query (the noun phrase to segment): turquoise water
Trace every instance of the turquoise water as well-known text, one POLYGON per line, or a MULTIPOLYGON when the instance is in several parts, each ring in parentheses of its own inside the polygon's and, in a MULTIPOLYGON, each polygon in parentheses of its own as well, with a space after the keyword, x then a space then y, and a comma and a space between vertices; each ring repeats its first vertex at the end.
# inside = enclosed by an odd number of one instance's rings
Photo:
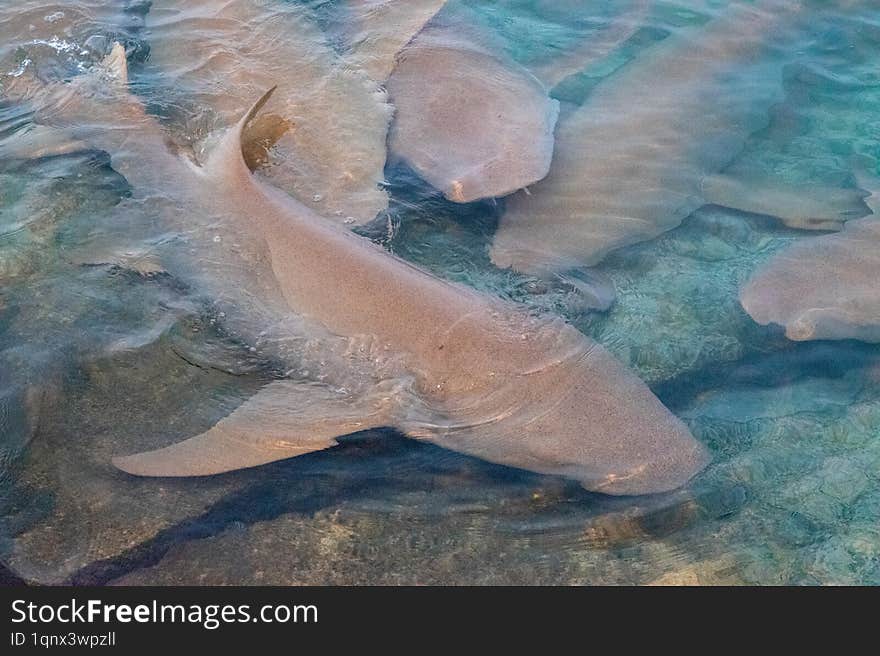
MULTIPOLYGON (((390 162, 383 172, 389 209, 356 231, 437 275, 569 320, 635 371, 711 452, 712 463, 683 490, 661 495, 617 498, 586 492, 575 482, 494 465, 381 430, 349 436, 336 448, 250 470, 197 479, 139 479, 113 469, 110 458, 201 433, 277 375, 284 364, 247 341, 201 289, 167 271, 85 257, 106 236, 125 236, 130 252, 145 250, 165 235, 152 218, 119 223, 112 211, 133 192, 105 154, 79 146, 64 154, 5 159, 0 165, 0 555, 8 576, 44 583, 290 583, 763 584, 880 584, 880 346, 854 341, 791 342, 778 327, 758 326, 739 305, 738 289, 763 263, 792 243, 817 234, 785 227, 774 218, 705 205, 656 238, 615 250, 590 272, 613 281, 617 299, 607 312, 588 311, 569 287, 492 266, 488 252, 508 200, 492 199, 461 205, 445 200, 404 163, 390 162)), ((781 61, 778 89, 744 144, 730 153, 727 174, 787 184, 856 188, 854 161, 880 162, 880 11, 869 2, 816 2, 770 38, 768 60, 781 61)), ((0 50, 5 94, 0 101, 0 140, 7 147, 40 118, 11 91, 13 79, 71 79, 98 62, 111 38, 126 43, 133 87, 178 145, 191 146, 224 121, 224 109, 210 100, 218 79, 198 67, 189 75, 161 70, 156 48, 199 40, 198 26, 155 27, 162 3, 130 3, 124 12, 101 12, 89 3, 30 3, 0 10, 10 32, 0 50)), ((590 103, 591 95, 683 29, 699 29, 736 2, 582 2, 451 0, 437 19, 465 21, 516 64, 535 70, 623 23, 636 26, 623 41, 549 90, 562 104, 562 119, 590 103)), ((327 52, 345 56, 343 2, 288 2, 314 34, 326 35, 327 52)), ((739 92, 765 101, 764 86, 739 92)), ((299 107, 303 131, 314 117, 299 107)))

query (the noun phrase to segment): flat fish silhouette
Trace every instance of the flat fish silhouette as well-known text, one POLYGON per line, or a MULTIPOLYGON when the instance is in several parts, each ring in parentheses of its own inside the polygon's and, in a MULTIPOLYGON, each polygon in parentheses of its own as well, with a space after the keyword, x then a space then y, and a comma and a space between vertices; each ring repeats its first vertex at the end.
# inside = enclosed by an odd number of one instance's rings
POLYGON ((480 45, 478 38, 462 36, 460 27, 432 25, 420 33, 399 56, 397 65, 387 83, 390 99, 397 109, 389 140, 391 155, 406 161, 418 174, 452 201, 463 203, 485 198, 502 197, 531 184, 547 175, 553 153, 554 130, 559 110, 558 102, 550 98, 544 85, 525 69, 480 45))
MULTIPOLYGON (((880 197, 875 191, 867 201, 875 215, 847 223, 840 233, 799 240, 772 258, 756 271, 740 292, 741 305, 755 321, 763 325, 774 324, 784 327, 786 336, 795 341, 830 339, 856 339, 869 342, 880 342, 880 219, 880 197)), ((861 175, 860 184, 880 191, 880 180, 861 175)))
MULTIPOLYGON (((272 94, 267 92, 222 139, 202 168, 163 149, 164 134, 135 99, 125 93, 125 54, 117 46, 105 64, 103 92, 89 90, 93 80, 75 80, 46 99, 43 115, 72 128, 84 120, 86 129, 76 135, 111 153, 111 163, 130 172, 135 199, 140 185, 160 188, 171 201, 168 211, 183 207, 189 215, 237 225, 264 240, 281 304, 321 324, 328 332, 345 337, 369 336, 373 352, 391 355, 407 375, 377 379, 373 388, 357 395, 320 384, 299 384, 287 379, 275 381, 206 433, 155 451, 117 458, 114 463, 128 473, 147 476, 184 476, 207 475, 257 465, 331 447, 340 435, 377 426, 394 426, 407 435, 497 463, 576 479, 589 489, 612 494, 654 493, 680 487, 707 463, 706 451, 640 380, 599 345, 556 317, 535 317, 516 306, 435 277, 394 256, 373 243, 328 220, 251 174, 242 155, 242 135, 272 94), (113 129, 91 127, 86 117, 110 120, 113 129)), ((243 303, 260 289, 230 289, 243 303)), ((193 267, 209 258, 194 257, 193 267)), ((214 266, 235 266, 231 259, 214 266)))
POLYGON ((829 203, 816 202, 808 210, 816 216, 797 218, 803 204, 802 193, 763 186, 749 187, 749 194, 733 193, 737 184, 714 177, 731 161, 752 131, 766 124, 766 111, 781 91, 781 62, 760 55, 767 40, 784 29, 788 19, 802 8, 798 1, 765 0, 752 3, 736 2, 705 26, 686 29, 669 37, 598 86, 583 105, 562 120, 556 134, 556 150, 549 175, 539 183, 509 199, 493 241, 490 258, 498 266, 536 275, 595 265, 614 249, 652 238, 679 225, 682 220, 703 204, 719 202, 747 211, 760 211, 782 216, 805 227, 821 227, 866 214, 857 193, 836 192, 829 203), (842 212, 839 201, 842 196, 849 201, 842 212))

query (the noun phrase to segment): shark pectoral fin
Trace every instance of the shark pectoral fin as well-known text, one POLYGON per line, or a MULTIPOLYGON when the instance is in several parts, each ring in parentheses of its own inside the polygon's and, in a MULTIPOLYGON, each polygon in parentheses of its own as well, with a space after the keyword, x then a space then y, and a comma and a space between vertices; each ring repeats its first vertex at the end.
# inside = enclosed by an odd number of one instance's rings
POLYGON ((575 301, 569 305, 571 310, 580 311, 607 311, 616 300, 616 291, 612 280, 601 272, 584 268, 572 269, 554 275, 560 282, 574 291, 575 301))
POLYGON ((337 444, 336 437, 387 424, 386 404, 372 396, 354 398, 337 393, 325 386, 284 381, 277 381, 268 385, 208 431, 179 443, 161 449, 113 459, 113 465, 132 475, 178 477, 211 475, 260 465, 328 448, 337 444))
POLYGON ((61 156, 89 149, 88 144, 74 136, 66 130, 45 125, 33 124, 27 131, 6 140, 0 145, 0 162, 7 162, 17 160, 27 160, 61 156))
POLYGON ((788 227, 807 230, 839 230, 846 221, 863 217, 870 213, 864 201, 867 194, 857 189, 833 188, 813 185, 793 187, 768 183, 764 181, 741 181, 725 175, 704 178, 702 189, 704 200, 708 203, 746 212, 776 217, 788 227))
POLYGON ((616 298, 616 289, 611 278, 597 269, 586 267, 574 267, 562 265, 557 269, 540 266, 533 267, 528 273, 536 279, 528 282, 526 289, 534 296, 553 295, 560 300, 567 313, 582 313, 595 311, 604 312, 612 306, 616 298))
POLYGON ((294 127, 294 123, 277 114, 265 114, 256 117, 243 128, 241 138, 241 146, 242 154, 249 169, 253 171, 267 164, 269 160, 269 149, 276 144, 281 137, 294 127))

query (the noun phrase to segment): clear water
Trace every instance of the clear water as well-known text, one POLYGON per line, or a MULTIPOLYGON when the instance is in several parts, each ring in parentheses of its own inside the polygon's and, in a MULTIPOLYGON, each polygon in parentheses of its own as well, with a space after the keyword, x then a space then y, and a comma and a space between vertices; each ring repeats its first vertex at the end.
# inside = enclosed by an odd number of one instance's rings
MULTIPOLYGON (((201 433, 275 375, 275 363, 231 333, 200 291, 164 272, 87 262, 81 255, 97 237, 120 231, 106 218, 131 189, 101 152, 75 148, 67 154, 0 161, 0 558, 9 575, 44 583, 523 583, 880 584, 880 347, 856 342, 790 343, 778 329, 757 326, 739 307, 736 292, 757 266, 791 242, 815 235, 782 227, 776 220, 712 206, 700 209, 661 237, 612 252, 597 268, 614 281, 618 299, 607 313, 584 312, 569 292, 490 265, 487 251, 505 200, 458 205, 446 201, 401 164, 385 169, 388 211, 358 231, 436 274, 565 317, 632 367, 712 452, 713 463, 684 490, 654 497, 614 498, 588 493, 570 481, 499 467, 379 430, 352 436, 336 448, 255 469, 202 479, 137 479, 113 469, 109 458, 201 433)), ((880 160, 880 13, 871 1, 808 2, 778 47, 785 59, 777 101, 767 108, 764 122, 734 154, 728 172, 792 183, 854 187, 851 163, 855 154, 880 160)), ((134 87, 177 144, 196 144, 225 118, 211 101, 217 82, 207 64, 186 75, 160 70, 155 49, 173 42, 179 47, 202 39, 197 22, 152 30, 149 3, 130 2, 124 11, 102 9, 102 3, 31 1, 0 6, 0 57, 5 95, 0 98, 0 144, 12 144, 35 120, 26 105, 10 97, 13 80, 46 81, 80 75, 101 58, 110 39, 127 45, 134 87)), ((463 17, 523 66, 537 67, 628 20, 639 24, 626 40, 552 89, 566 111, 589 102, 591 91, 684 26, 701 26, 729 3, 721 0, 566 2, 535 0, 451 0, 440 15, 463 17)), ((341 1, 287 2, 308 25, 315 52, 339 53, 341 1)), ((127 248, 148 250, 154 234, 132 231, 127 248)), ((314 141, 344 138, 344 120, 334 125, 314 141)), ((284 75, 282 61, 266 74, 284 75)))

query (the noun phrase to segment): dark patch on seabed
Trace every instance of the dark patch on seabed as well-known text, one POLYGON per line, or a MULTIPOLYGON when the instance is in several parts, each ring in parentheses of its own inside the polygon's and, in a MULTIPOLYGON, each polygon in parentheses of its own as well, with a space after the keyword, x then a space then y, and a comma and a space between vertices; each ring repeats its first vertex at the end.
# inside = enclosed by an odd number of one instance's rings
MULTIPOLYGON (((72 575, 67 583, 78 585, 94 585, 105 584, 133 571, 156 565, 171 548, 183 542, 216 536, 227 528, 270 520, 289 513, 308 515, 352 499, 363 501, 411 491, 419 491, 432 488, 432 478, 468 470, 482 482, 499 481, 518 487, 537 487, 544 477, 483 462, 433 446, 417 443, 392 431, 370 431, 341 438, 340 445, 329 450, 263 466, 260 471, 260 481, 226 497, 214 504, 204 513, 163 530, 151 539, 113 558, 91 564, 72 575)), ((577 494, 585 500, 596 497, 581 489, 577 494)))
POLYGON ((771 327, 759 330, 767 333, 767 338, 760 347, 756 346, 742 358, 731 362, 714 362, 702 368, 656 384, 652 388, 656 395, 673 411, 681 410, 694 401, 701 392, 712 389, 779 388, 807 378, 838 379, 851 372, 868 368, 880 362, 880 355, 875 345, 854 341, 789 342, 783 338, 781 328, 771 327))
POLYGON ((520 536, 538 535, 544 543, 562 545, 581 540, 595 547, 625 548, 643 540, 668 538, 699 521, 724 520, 737 514, 747 501, 747 492, 742 485, 725 485, 673 493, 639 501, 640 509, 633 514, 633 499, 589 493, 574 482, 495 465, 412 440, 387 429, 346 436, 332 449, 265 466, 259 469, 259 480, 211 505, 204 513, 164 529, 150 539, 114 557, 89 564, 69 577, 67 585, 104 585, 159 564, 170 551, 186 543, 216 537, 230 530, 239 530, 286 515, 313 517, 318 511, 349 506, 370 508, 370 512, 394 516, 397 501, 410 493, 434 492, 438 499, 438 507, 423 507, 416 512, 427 517, 449 515, 458 503, 485 511, 484 503, 497 503, 502 516, 496 530, 520 536), (487 499, 494 488, 505 501, 487 499), (538 501, 542 489, 551 498, 538 501), (450 487, 450 478, 459 482, 450 487), (578 535, 587 526, 585 536, 578 535))

